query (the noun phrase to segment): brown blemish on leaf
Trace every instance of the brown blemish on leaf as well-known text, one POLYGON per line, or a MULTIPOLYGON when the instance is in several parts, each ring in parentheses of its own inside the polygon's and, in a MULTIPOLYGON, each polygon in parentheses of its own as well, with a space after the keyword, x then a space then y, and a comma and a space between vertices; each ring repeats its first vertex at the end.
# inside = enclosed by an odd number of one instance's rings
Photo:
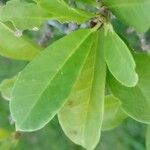
POLYGON ((67 105, 71 107, 75 106, 74 105, 74 102, 72 101, 68 101, 67 105))
POLYGON ((75 130, 71 130, 73 131, 70 131, 72 135, 73 134, 75 136, 79 135, 77 134, 79 133, 75 130))

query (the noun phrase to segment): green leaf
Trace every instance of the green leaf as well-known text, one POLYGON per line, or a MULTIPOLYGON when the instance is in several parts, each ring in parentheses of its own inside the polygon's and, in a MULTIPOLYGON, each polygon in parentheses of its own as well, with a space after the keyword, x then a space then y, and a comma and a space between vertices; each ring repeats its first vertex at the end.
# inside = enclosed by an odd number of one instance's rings
POLYGON ((20 37, 15 36, 15 32, 14 32, 4 24, 0 22, 0 55, 10 58, 16 59, 27 60, 31 60, 40 52, 40 48, 32 43, 26 39, 25 38, 24 36, 20 37))
POLYGON ((136 120, 145 123, 150 123, 150 91, 149 93, 150 87, 150 68, 149 70, 150 62, 150 56, 146 54, 137 54, 135 55, 135 59, 137 66, 137 72, 139 76, 139 80, 138 84, 134 87, 130 88, 125 87, 120 84, 111 76, 109 76, 108 80, 112 93, 122 101, 122 107, 125 112, 130 116, 136 120))
POLYGON ((124 119, 127 118, 127 115, 123 112, 121 108, 121 104, 120 100, 112 95, 109 95, 105 97, 104 117, 103 119, 102 130, 104 131, 112 129, 116 127, 121 124, 124 119))
POLYGON ((105 84, 105 80, 106 68, 101 47, 101 43, 99 40, 98 33, 96 33, 94 39, 91 51, 87 59, 75 85, 74 86, 72 91, 69 97, 67 102, 59 114, 59 120, 62 127, 67 136, 74 142, 77 144, 81 145, 87 149, 94 149, 95 147, 98 143, 99 142, 102 123, 103 113, 104 102, 105 84))
POLYGON ((62 22, 67 22, 71 21, 79 23, 82 23, 89 20, 91 18, 95 17, 95 15, 91 13, 78 9, 73 8, 68 5, 62 0, 37 0, 37 4, 46 11, 47 11, 47 13, 51 15, 51 18, 56 19, 62 22))
POLYGON ((119 82, 128 87, 131 87, 136 85, 138 81, 138 76, 136 72, 135 73, 135 68, 136 66, 133 58, 127 46, 115 32, 110 24, 108 24, 104 26, 104 29, 101 34, 102 36, 104 53, 106 62, 109 70, 112 74, 119 82))
POLYGON ((84 62, 89 53, 91 49, 93 37, 93 30, 89 29, 84 29, 86 30, 81 30, 74 32, 67 36, 59 40, 50 46, 39 55, 30 63, 27 66, 19 75, 17 80, 13 89, 12 96, 10 104, 10 108, 13 118, 16 122, 16 126, 17 130, 27 131, 31 131, 36 130, 41 128, 51 120, 62 107, 66 101, 67 98, 80 72, 84 62))
POLYGON ((45 21, 49 19, 56 19, 62 22, 67 22, 71 21, 79 23, 82 23, 89 20, 91 18, 95 17, 95 15, 91 13, 86 12, 78 9, 72 8, 65 3, 64 1, 60 0, 53 0, 49 1, 45 0, 36 0, 37 4, 33 3, 23 2, 18 1, 20 0, 10 0, 12 1, 8 1, 7 4, 2 7, 0 7, 0 21, 2 22, 11 21, 16 28, 24 30, 25 29, 33 29, 34 27, 38 27, 45 21))
POLYGON ((44 21, 48 19, 47 17, 47 13, 46 13, 42 10, 35 4, 33 3, 21 2, 18 0, 10 0, 12 1, 8 1, 7 4, 1 7, 0 8, 0 21, 4 22, 9 21, 11 21, 16 28, 24 30, 25 29, 31 29, 35 27, 39 27, 43 22, 44 21))
POLYGON ((7 100, 11 100, 10 96, 11 96, 12 89, 16 80, 17 77, 15 75, 15 77, 8 79, 3 80, 1 84, 0 85, 0 91, 3 98, 7 100))
POLYGON ((103 2, 114 14, 115 15, 121 20, 128 25, 131 26, 136 27, 134 28, 138 31, 143 32, 147 31, 150 26, 150 16, 148 12, 149 12, 150 8, 150 0, 112 0, 103 0, 103 2))

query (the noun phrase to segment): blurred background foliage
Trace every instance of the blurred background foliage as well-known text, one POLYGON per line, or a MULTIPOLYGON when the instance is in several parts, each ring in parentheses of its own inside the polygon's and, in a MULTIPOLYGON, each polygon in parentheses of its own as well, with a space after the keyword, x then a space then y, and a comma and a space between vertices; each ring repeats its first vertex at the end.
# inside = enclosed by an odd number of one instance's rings
MULTIPOLYGON (((15 127, 13 122, 10 116, 9 107, 9 102, 0 97, 0 150, 61 150, 83 150, 83 148, 76 145, 69 140, 64 134, 60 126, 56 117, 45 127, 41 130, 31 133, 21 133, 15 132, 15 127)), ((120 126, 110 131, 102 132, 101 140, 96 149, 97 150, 145 150, 145 145, 146 125, 138 122, 128 117, 120 126)), ((28 31, 23 31, 23 34, 30 38, 35 42, 43 47, 47 46, 56 40, 62 37, 70 32, 79 28, 84 28, 88 26, 88 23, 80 25, 73 23, 60 24, 60 23, 54 20, 50 20, 42 25, 39 30, 32 31, 26 30, 28 31)), ((137 51, 150 51, 150 30, 144 34, 138 33, 133 29, 129 27, 125 26, 115 18, 113 18, 112 23, 116 31, 126 42, 128 46, 133 48, 137 51)), ((0 56, 0 83, 5 79, 10 78, 14 76, 23 69, 28 62, 21 61, 8 59, 0 56)), ((6 0, 0 0, 1 4, 6 2, 6 0)))

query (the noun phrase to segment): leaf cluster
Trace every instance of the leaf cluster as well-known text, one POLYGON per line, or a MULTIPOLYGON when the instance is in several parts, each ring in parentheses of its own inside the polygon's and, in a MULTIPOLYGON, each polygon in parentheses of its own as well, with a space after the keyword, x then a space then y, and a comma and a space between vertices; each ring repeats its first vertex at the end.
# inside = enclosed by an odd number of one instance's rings
MULTIPOLYGON (((88 0, 79 0, 73 1, 74 7, 69 5, 69 1, 59 0, 38 0, 30 1, 10 0, 4 5, 0 7, 0 55, 10 58, 28 61, 27 65, 21 72, 11 79, 4 80, 0 86, 0 90, 4 98, 10 101, 10 110, 12 118, 15 123, 17 131, 22 131, 29 132, 41 129, 57 115, 61 126, 65 134, 75 143, 89 150, 95 149, 100 139, 101 131, 109 130, 119 125, 125 119, 129 117, 146 124, 150 124, 150 72, 149 68, 150 64, 150 57, 148 53, 138 53, 128 46, 125 40, 120 37, 116 32, 111 23, 112 18, 117 18, 124 24, 132 27, 138 32, 146 32, 150 26, 150 17, 149 13, 150 7, 150 0, 104 0, 100 1, 88 0), (74 22, 78 24, 89 22, 91 27, 74 31, 51 44, 44 49, 37 44, 33 42, 24 35, 17 35, 19 31, 38 29, 46 20, 54 19, 62 23, 74 22), (86 5, 95 9, 81 9, 86 5), (91 24, 94 22, 94 26, 91 24)), ((148 130, 147 139, 149 139, 150 135, 148 130)))

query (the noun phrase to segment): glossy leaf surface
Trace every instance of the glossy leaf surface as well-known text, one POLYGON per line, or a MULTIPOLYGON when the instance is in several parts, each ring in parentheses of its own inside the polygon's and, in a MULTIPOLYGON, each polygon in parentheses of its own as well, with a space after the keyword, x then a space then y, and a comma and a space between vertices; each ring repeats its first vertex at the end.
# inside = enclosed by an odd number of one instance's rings
MULTIPOLYGON (((147 54, 137 54, 135 55, 135 59, 137 66, 137 72, 139 76, 139 80, 138 84, 134 87, 132 88, 128 88, 120 84, 111 76, 109 76, 108 81, 110 85, 112 91, 115 96, 119 98, 122 102, 122 107, 126 113, 130 115, 133 118, 141 122, 146 123, 150 123, 150 91, 149 93, 150 85, 150 68, 149 70, 150 62, 150 56, 147 54)), ((126 75, 128 76, 127 72, 126 75)))
POLYGON ((101 47, 100 37, 98 37, 98 33, 96 33, 94 39, 95 39, 90 53, 86 61, 79 77, 69 97, 67 102, 59 114, 59 120, 62 127, 67 136, 74 142, 77 144, 81 145, 87 149, 94 149, 98 142, 100 137, 101 128, 103 115, 105 84, 105 80, 106 68, 101 47))
POLYGON ((36 130, 41 128, 51 120, 61 108, 64 104, 80 72, 84 62, 89 53, 91 49, 91 42, 93 39, 93 31, 89 29, 81 30, 74 32, 67 36, 57 41, 51 45, 39 55, 30 63, 27 66, 19 75, 14 87, 12 94, 12 99, 10 103, 10 108, 13 118, 16 122, 16 126, 17 130, 30 131, 36 130))
POLYGON ((112 74, 119 82, 128 87, 131 87, 136 85, 138 81, 138 76, 136 72, 135 73, 135 68, 136 66, 133 58, 127 46, 126 45, 118 35, 116 34, 111 25, 108 24, 104 26, 104 30, 100 33, 104 36, 102 37, 103 41, 103 46, 105 58, 108 68, 112 74))

